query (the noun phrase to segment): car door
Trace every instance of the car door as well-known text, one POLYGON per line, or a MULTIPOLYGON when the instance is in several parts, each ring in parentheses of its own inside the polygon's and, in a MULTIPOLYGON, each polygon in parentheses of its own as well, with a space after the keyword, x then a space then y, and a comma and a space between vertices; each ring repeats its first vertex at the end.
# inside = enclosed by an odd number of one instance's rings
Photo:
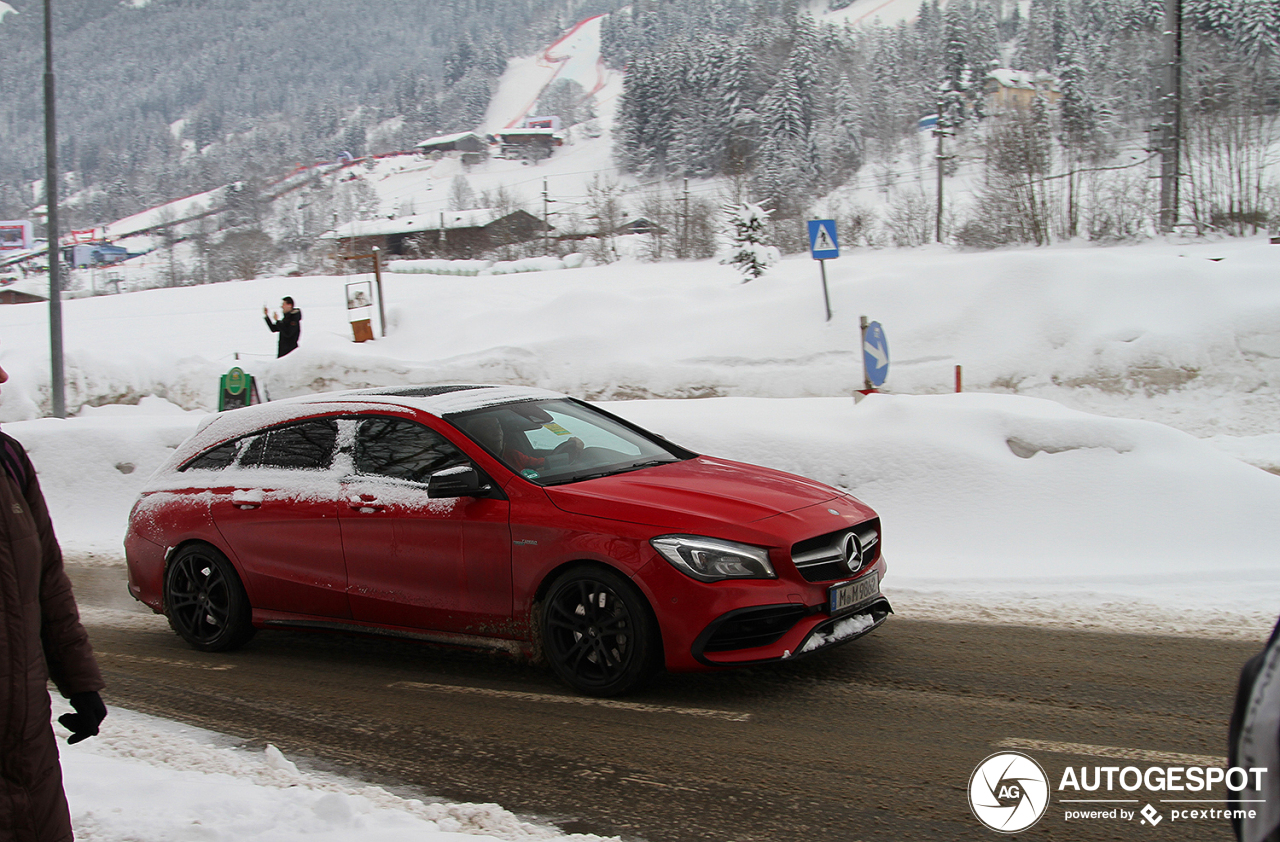
POLYGON ((387 416, 366 416, 357 423, 353 455, 354 473, 346 479, 340 513, 353 619, 385 626, 502 636, 499 624, 512 617, 511 554, 508 500, 491 497, 429 498, 426 483, 433 472, 472 462, 468 456, 438 432, 412 419, 387 416))
POLYGON ((330 417, 291 423, 252 436, 240 444, 236 464, 222 473, 228 484, 212 490, 211 512, 215 525, 239 561, 254 608, 327 618, 350 618, 346 569, 338 515, 338 502, 341 491, 340 477, 332 470, 338 423, 330 417))

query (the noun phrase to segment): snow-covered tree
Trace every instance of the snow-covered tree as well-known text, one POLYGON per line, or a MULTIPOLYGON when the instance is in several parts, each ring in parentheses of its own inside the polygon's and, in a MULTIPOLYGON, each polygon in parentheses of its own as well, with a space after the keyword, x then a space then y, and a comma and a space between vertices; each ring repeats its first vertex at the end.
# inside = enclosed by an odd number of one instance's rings
POLYGON ((729 226, 726 232, 724 252, 720 263, 734 266, 744 276, 744 283, 758 278, 780 259, 778 248, 765 244, 764 239, 770 213, 758 204, 744 203, 726 208, 729 226))
POLYGON ((451 182, 449 197, 449 209, 455 211, 470 210, 477 207, 474 191, 465 175, 460 173, 455 175, 451 182))
POLYGON ((674 139, 677 123, 676 98, 679 92, 671 82, 670 67, 656 56, 640 55, 633 61, 625 78, 619 113, 621 128, 618 139, 618 156, 625 169, 647 175, 661 174, 665 169, 667 156, 674 139))
POLYGON ((981 101, 980 91, 975 91, 974 66, 969 54, 971 47, 969 33, 973 9, 958 4, 948 6, 944 14, 942 64, 943 80, 939 90, 938 111, 940 128, 960 128, 973 116, 982 116, 977 106, 981 101))
POLYGON ((1248 55, 1254 59, 1272 57, 1280 53, 1280 2, 1276 0, 1253 0, 1242 5, 1238 28, 1239 36, 1248 55))

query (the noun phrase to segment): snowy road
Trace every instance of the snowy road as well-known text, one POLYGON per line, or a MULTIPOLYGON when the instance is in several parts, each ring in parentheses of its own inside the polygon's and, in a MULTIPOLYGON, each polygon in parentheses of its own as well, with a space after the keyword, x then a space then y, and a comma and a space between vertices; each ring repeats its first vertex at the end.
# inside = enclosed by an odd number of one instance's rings
MULTIPOLYGON (((963 791, 975 764, 999 748, 1033 748, 1055 782, 1066 766, 1097 762, 1106 755, 1206 764, 1220 756, 1238 666, 1257 648, 1254 643, 912 621, 898 617, 858 643, 784 667, 667 678, 645 693, 606 704, 568 695, 544 670, 491 657, 451 652, 399 641, 287 632, 263 632, 243 652, 213 656, 188 650, 160 618, 137 610, 124 592, 122 567, 72 567, 71 571, 108 683, 107 702, 282 748, 290 756, 386 785, 459 800, 496 801, 508 809, 551 819, 565 830, 649 840, 882 840, 991 838, 971 817, 963 791)), ((1114 826, 1064 824, 1065 806, 1057 802, 1025 839, 1117 839, 1114 826)), ((1228 840, 1231 832, 1222 822, 1202 821, 1160 826, 1160 839, 1228 840)))

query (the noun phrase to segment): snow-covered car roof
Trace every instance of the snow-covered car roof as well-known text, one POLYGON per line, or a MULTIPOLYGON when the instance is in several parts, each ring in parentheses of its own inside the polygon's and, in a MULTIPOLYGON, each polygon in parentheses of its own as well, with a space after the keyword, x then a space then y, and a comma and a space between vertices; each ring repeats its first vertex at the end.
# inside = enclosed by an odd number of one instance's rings
POLYGON ((533 387, 466 384, 450 384, 375 388, 316 394, 286 399, 225 411, 212 416, 180 447, 170 465, 181 461, 213 445, 306 416, 392 410, 418 411, 441 417, 504 404, 546 399, 564 399, 565 394, 533 387))

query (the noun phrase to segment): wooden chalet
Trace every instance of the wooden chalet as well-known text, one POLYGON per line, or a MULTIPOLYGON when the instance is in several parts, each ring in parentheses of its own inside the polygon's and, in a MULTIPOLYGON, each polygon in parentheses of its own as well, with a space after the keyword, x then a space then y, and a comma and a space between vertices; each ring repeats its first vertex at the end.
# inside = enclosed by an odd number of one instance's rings
POLYGON ((438 153, 477 153, 488 154, 488 144, 483 137, 473 132, 464 132, 434 137, 423 141, 415 145, 415 149, 425 154, 438 153))
POLYGON ((553 228, 523 209, 504 213, 494 209, 474 210, 437 212, 387 219, 361 220, 348 223, 322 235, 321 239, 334 241, 339 253, 345 256, 369 253, 376 246, 385 257, 400 256, 436 256, 450 258, 473 258, 497 247, 535 239, 553 228))

